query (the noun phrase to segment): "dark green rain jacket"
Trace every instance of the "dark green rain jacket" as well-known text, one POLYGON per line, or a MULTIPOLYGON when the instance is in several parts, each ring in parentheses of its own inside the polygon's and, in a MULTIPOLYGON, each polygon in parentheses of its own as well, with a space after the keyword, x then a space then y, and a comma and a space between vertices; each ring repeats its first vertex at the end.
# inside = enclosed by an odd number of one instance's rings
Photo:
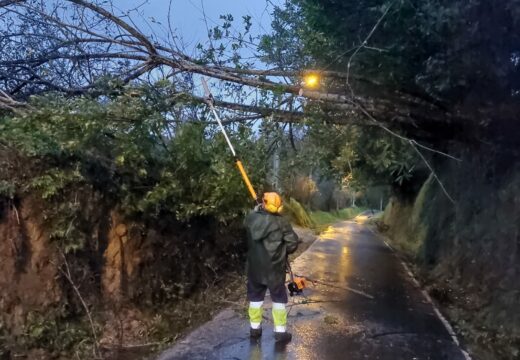
POLYGON ((279 215, 271 214, 261 209, 253 211, 247 215, 244 223, 247 231, 248 243, 248 261, 247 272, 249 280, 255 283, 265 285, 269 287, 279 286, 285 282, 286 266, 286 261, 287 255, 296 251, 299 241, 298 237, 287 220, 279 215))

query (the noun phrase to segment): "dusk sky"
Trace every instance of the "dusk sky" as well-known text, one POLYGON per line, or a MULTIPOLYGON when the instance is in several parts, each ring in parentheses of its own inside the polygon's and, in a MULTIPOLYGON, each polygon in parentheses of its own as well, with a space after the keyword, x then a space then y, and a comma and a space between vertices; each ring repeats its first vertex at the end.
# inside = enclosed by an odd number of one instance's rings
MULTIPOLYGON (((268 1, 264 0, 251 0, 247 1, 231 0, 172 0, 171 15, 172 25, 176 30, 177 34, 182 37, 184 44, 191 50, 197 43, 206 41, 207 35, 206 25, 204 21, 203 10, 206 15, 209 28, 222 23, 218 16, 225 14, 232 14, 235 20, 235 25, 239 31, 242 25, 242 16, 247 15, 252 17, 253 26, 251 31, 253 35, 263 34, 270 31, 272 4, 281 4, 283 0, 268 1)), ((167 19, 170 0, 114 0, 114 5, 124 11, 135 7, 140 4, 144 4, 140 9, 141 15, 149 21, 153 19, 161 23, 166 31, 168 24, 167 19)), ((140 23, 138 14, 132 15, 136 22, 140 23)), ((155 27, 161 27, 157 24, 151 24, 155 27)), ((146 28, 141 29, 146 32, 146 28)))

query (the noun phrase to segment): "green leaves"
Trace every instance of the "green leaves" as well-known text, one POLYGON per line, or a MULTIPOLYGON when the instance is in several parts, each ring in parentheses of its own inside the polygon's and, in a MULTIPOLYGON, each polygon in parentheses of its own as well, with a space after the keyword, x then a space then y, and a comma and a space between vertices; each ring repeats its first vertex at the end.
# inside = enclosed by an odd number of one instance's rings
MULTIPOLYGON (((300 32, 299 37, 304 45, 304 51, 310 52, 316 61, 329 69, 346 71, 350 62, 349 71, 359 77, 378 81, 381 85, 380 93, 404 89, 415 93, 419 92, 454 106, 461 102, 473 101, 477 107, 484 107, 494 102, 516 103, 515 92, 520 86, 519 67, 511 64, 511 56, 518 51, 520 40, 520 14, 516 0, 507 0, 499 3, 483 0, 469 1, 402 1, 376 0, 370 1, 294 0, 288 2, 283 16, 275 13, 275 22, 286 21, 303 29, 308 26, 321 37, 320 42, 309 32, 300 32), (370 37, 366 46, 362 46, 388 6, 393 6, 370 37), (356 56, 352 57, 353 51, 357 51, 356 56), (290 17, 300 14, 299 18, 290 17)), ((286 30, 280 29, 277 36, 283 36, 286 30)), ((359 85, 358 94, 363 89, 359 85)))
POLYGON ((6 197, 12 199, 14 196, 16 192, 16 184, 11 181, 2 179, 1 181, 0 179, 0 197, 6 197))
POLYGON ((21 343, 27 348, 41 348, 51 350, 57 352, 66 351, 74 349, 79 350, 84 346, 83 342, 90 342, 89 337, 88 324, 75 321, 72 321, 64 316, 58 308, 44 314, 33 312, 29 312, 26 323, 23 329, 23 333, 19 335, 21 343))
POLYGON ((81 182, 84 179, 77 169, 75 170, 68 170, 64 171, 59 169, 53 168, 55 169, 51 169, 43 175, 35 178, 29 183, 29 188, 35 189, 39 191, 43 199, 48 199, 56 195, 68 185, 81 182))
MULTIPOLYGON (((115 97, 99 99, 84 97, 73 99, 49 96, 33 100, 34 111, 23 116, 6 119, 2 124, 4 130, 0 135, 0 140, 8 144, 36 163, 31 181, 22 178, 22 173, 11 174, 0 173, 0 194, 14 196, 17 180, 25 185, 19 191, 37 192, 43 200, 63 206, 63 213, 57 205, 48 205, 58 211, 47 218, 55 218, 53 238, 67 242, 79 218, 72 207, 77 205, 71 197, 73 191, 87 186, 111 200, 128 215, 143 218, 155 218, 164 214, 170 214, 184 221, 200 216, 213 216, 223 221, 236 217, 251 206, 247 191, 234 164, 234 160, 220 132, 216 127, 196 122, 179 124, 167 122, 168 113, 163 112, 163 97, 155 95, 154 88, 130 88, 115 97)), ((242 126, 229 133, 255 184, 261 183, 265 173, 265 156, 252 129, 242 126)), ((156 91, 166 91, 163 80, 156 91)), ((81 242, 70 242, 70 249, 76 248, 81 242)))
POLYGON ((413 171, 418 161, 415 153, 409 144, 398 138, 391 136, 379 129, 374 128, 368 129, 362 129, 356 126, 350 126, 345 132, 345 143, 336 159, 333 161, 333 165, 337 170, 342 171, 346 174, 351 175, 350 183, 356 187, 363 188, 371 184, 392 183, 396 183, 400 185, 413 175, 413 171))

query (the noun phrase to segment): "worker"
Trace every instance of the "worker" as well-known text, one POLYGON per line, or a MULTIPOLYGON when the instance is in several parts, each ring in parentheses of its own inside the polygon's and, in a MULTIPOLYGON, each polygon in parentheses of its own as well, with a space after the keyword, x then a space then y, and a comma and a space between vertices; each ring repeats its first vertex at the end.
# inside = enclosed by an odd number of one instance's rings
POLYGON ((262 203, 256 207, 254 211, 248 214, 245 220, 248 241, 247 274, 247 294, 249 302, 250 333, 251 339, 259 339, 262 334, 261 322, 262 318, 262 305, 268 288, 273 303, 272 308, 275 335, 275 342, 286 343, 291 341, 292 336, 286 329, 287 317, 286 305, 288 301, 287 292, 285 286, 287 255, 296 251, 299 241, 298 237, 287 220, 280 215, 283 208, 281 196, 274 192, 268 192, 263 195, 262 203))

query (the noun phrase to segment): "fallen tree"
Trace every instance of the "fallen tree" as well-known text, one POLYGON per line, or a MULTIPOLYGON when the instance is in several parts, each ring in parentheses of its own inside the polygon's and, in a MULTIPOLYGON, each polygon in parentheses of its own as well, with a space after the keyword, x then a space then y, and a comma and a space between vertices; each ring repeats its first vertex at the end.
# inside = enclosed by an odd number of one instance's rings
MULTIPOLYGON (((99 82, 105 75, 117 79, 123 84, 161 73, 178 88, 172 95, 191 96, 194 101, 201 101, 194 93, 194 78, 186 79, 186 73, 209 77, 231 84, 237 92, 244 87, 267 91, 267 100, 272 106, 262 106, 258 103, 245 104, 248 100, 238 99, 231 91, 216 105, 237 112, 237 121, 257 115, 263 117, 272 115, 274 120, 283 122, 300 121, 306 114, 301 111, 288 110, 287 105, 303 98, 315 105, 323 104, 331 116, 324 116, 327 121, 339 124, 364 123, 370 126, 380 123, 412 128, 443 126, 445 122, 456 123, 464 121, 457 113, 449 110, 438 101, 426 95, 407 90, 386 89, 369 77, 359 77, 352 72, 273 69, 263 70, 253 70, 247 62, 236 63, 234 67, 227 66, 218 59, 193 58, 187 55, 177 46, 171 28, 166 41, 156 34, 144 34, 135 24, 130 16, 130 12, 117 14, 110 3, 81 0, 60 0, 47 2, 29 1, 5 1, 1 3, 5 31, 0 38, 0 42, 5 50, 0 58, 0 80, 7 94, 16 99, 25 99, 29 96, 47 91, 56 91, 74 95, 99 92, 99 82), (303 75, 308 72, 320 74, 324 78, 322 90, 307 89, 301 84, 303 75), (284 100, 276 102, 271 100, 284 94, 284 100), (354 93, 353 88, 365 90, 354 93)), ((360 49, 366 46, 367 39, 358 45, 360 49)), ((427 137, 426 133, 417 130, 418 135, 427 137)), ((4 107, 11 106, 3 99, 4 107)), ((238 39, 238 47, 244 39, 238 39)))

